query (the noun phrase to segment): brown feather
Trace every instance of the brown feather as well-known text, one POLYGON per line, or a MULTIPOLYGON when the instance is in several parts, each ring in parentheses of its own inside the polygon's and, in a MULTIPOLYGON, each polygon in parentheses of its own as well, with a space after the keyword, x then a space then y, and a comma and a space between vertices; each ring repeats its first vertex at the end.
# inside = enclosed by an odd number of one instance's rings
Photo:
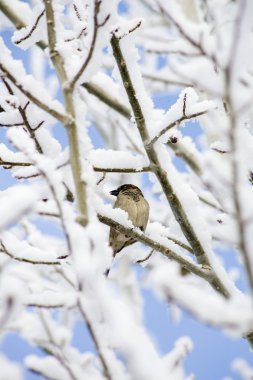
MULTIPOLYGON (((119 190, 116 201, 113 208, 119 208, 127 212, 129 219, 135 227, 139 227, 141 230, 145 231, 147 224, 149 216, 149 205, 139 188, 133 185, 123 185, 116 190, 119 190)), ((124 248, 136 242, 136 240, 128 237, 128 236, 121 233, 112 228, 110 230, 109 243, 112 247, 114 256, 124 248)))

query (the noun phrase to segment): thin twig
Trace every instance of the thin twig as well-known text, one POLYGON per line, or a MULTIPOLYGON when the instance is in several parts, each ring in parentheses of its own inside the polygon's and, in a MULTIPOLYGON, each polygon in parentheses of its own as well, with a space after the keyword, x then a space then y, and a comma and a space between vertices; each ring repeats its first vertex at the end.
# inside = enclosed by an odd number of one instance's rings
POLYGON ((70 255, 73 252, 72 245, 68 230, 66 223, 64 212, 61 201, 58 196, 54 184, 52 183, 50 178, 46 170, 42 169, 38 164, 36 160, 35 160, 25 151, 22 153, 28 158, 31 163, 38 171, 41 176, 45 179, 47 183, 58 208, 60 219, 62 227, 66 240, 69 253, 70 255))
POLYGON ((109 168, 93 167, 93 170, 96 172, 113 173, 140 173, 147 172, 151 171, 151 168, 148 166, 144 166, 146 167, 136 168, 109 168))
POLYGON ((4 253, 5 254, 11 258, 17 261, 22 262, 23 262, 36 265, 60 265, 62 264, 58 261, 42 261, 44 260, 37 261, 25 258, 26 257, 18 257, 14 255, 8 250, 6 248, 2 241, 1 240, 1 245, 0 252, 4 253))
MULTIPOLYGON (((23 21, 19 16, 15 10, 10 6, 12 2, 8 2, 8 6, 6 2, 4 2, 0 1, 0 9, 5 15, 15 26, 18 30, 26 27, 26 25, 23 21)), ((36 43, 42 50, 46 49, 47 46, 45 42, 44 41, 40 41, 36 43)))
POLYGON ((243 258, 245 271, 250 285, 251 293, 253 293, 253 268, 251 260, 251 252, 248 246, 247 240, 246 223, 243 216, 243 208, 241 203, 240 194, 240 161, 238 158, 238 143, 241 143, 237 139, 237 132, 239 120, 238 114, 236 108, 237 105, 234 103, 232 94, 234 90, 234 82, 233 73, 238 51, 239 42, 242 37, 241 34, 242 22, 246 7, 246 0, 241 0, 238 5, 238 10, 236 19, 234 23, 234 28, 228 62, 225 72, 226 103, 229 111, 228 113, 230 120, 230 128, 229 133, 230 149, 232 176, 232 197, 235 209, 236 219, 239 241, 239 247, 243 258))
POLYGON ((84 62, 78 71, 73 78, 69 86, 73 90, 77 82, 80 78, 83 73, 91 60, 95 47, 98 31, 99 28, 105 25, 105 24, 108 20, 110 16, 111 15, 106 16, 103 22, 99 23, 98 20, 98 16, 100 9, 101 4, 101 0, 94 0, 93 21, 93 33, 92 35, 90 47, 86 58, 84 62))
POLYGON ((4 127, 8 128, 20 126, 22 126, 25 124, 22 122, 18 123, 14 123, 8 124, 0 123, 0 127, 4 127))
POLYGON ((13 84, 30 100, 36 105, 55 118, 61 122, 67 125, 70 121, 69 115, 65 115, 57 111, 46 104, 42 101, 29 90, 21 83, 20 83, 18 78, 2 63, 0 63, 0 68, 2 71, 13 84))
POLYGON ((173 142, 171 138, 170 140, 167 141, 167 145, 175 152, 176 156, 181 157, 188 166, 199 176, 201 176, 202 172, 201 168, 197 161, 194 158, 190 151, 184 148, 185 147, 180 144, 182 144, 181 142, 177 143, 173 142))
POLYGON ((66 307, 66 305, 64 303, 60 304, 49 305, 34 303, 28 303, 24 305, 27 307, 29 307, 43 309, 54 309, 66 307))
POLYGON ((19 166, 21 167, 24 167, 31 166, 31 163, 23 162, 19 162, 3 161, 0 157, 0 166, 6 167, 5 166, 7 167, 5 168, 19 166))
POLYGON ((165 85, 177 86, 184 87, 191 87, 193 86, 189 83, 180 81, 181 80, 176 80, 167 78, 158 74, 150 73, 144 71, 142 74, 144 78, 151 81, 160 82, 164 84, 165 85))
POLYGON ((97 187, 105 178, 106 176, 106 174, 104 171, 101 177, 96 183, 97 187))
MULTIPOLYGON (((27 131, 34 142, 36 147, 36 149, 41 155, 43 152, 42 148, 36 136, 35 131, 31 126, 27 117, 26 112, 27 107, 29 103, 28 101, 25 106, 25 107, 22 108, 22 106, 18 106, 18 110, 23 120, 23 123, 27 130, 27 131)), ((9 93, 9 94, 14 95, 14 93, 11 87, 4 77, 3 76, 2 80, 9 93)))
POLYGON ((148 255, 143 259, 140 259, 135 262, 138 264, 140 264, 148 260, 152 255, 155 250, 153 248, 148 255))
POLYGON ((43 10, 38 16, 34 24, 28 34, 16 41, 13 41, 14 43, 18 45, 19 44, 25 40, 26 40, 30 37, 37 27, 40 20, 44 14, 45 12, 45 10, 43 10))
POLYGON ((207 113, 207 111, 201 111, 203 112, 199 112, 189 115, 184 115, 175 121, 171 123, 160 131, 150 142, 150 144, 155 144, 158 139, 163 135, 170 129, 174 127, 184 121, 187 120, 193 119, 197 117, 201 116, 207 113))
POLYGON ((186 31, 186 28, 173 18, 173 16, 169 13, 168 9, 164 10, 166 9, 160 4, 160 1, 157 1, 158 8, 160 9, 161 14, 167 18, 177 29, 182 36, 194 47, 204 56, 206 57, 214 63, 215 67, 217 67, 218 63, 217 58, 213 52, 213 54, 209 54, 206 50, 204 46, 199 41, 195 41, 193 37, 186 31))
POLYGON ((62 351, 62 347, 56 342, 54 338, 53 333, 45 318, 43 312, 42 314, 42 310, 39 310, 38 314, 40 317, 42 324, 49 339, 49 344, 50 342, 55 349, 50 353, 59 361, 59 362, 65 369, 69 375, 72 380, 78 380, 71 367, 68 363, 69 361, 62 351))
POLYGON ((107 380, 112 380, 113 378, 110 372, 109 367, 107 363, 107 361, 102 351, 102 348, 100 344, 99 339, 96 333, 92 324, 92 322, 88 317, 82 305, 80 298, 79 298, 77 302, 77 306, 83 319, 86 324, 88 330, 92 339, 99 357, 101 363, 103 368, 103 374, 107 380))
POLYGON ((15 302, 13 296, 9 295, 4 301, 2 299, 2 303, 1 308, 2 313, 0 317, 0 331, 2 331, 11 316, 15 302))

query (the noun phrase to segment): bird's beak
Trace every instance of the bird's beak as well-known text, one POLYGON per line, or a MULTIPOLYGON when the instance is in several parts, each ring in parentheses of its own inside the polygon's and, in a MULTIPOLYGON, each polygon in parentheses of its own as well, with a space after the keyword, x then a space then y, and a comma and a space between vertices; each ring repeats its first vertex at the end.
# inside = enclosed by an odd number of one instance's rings
POLYGON ((110 194, 116 196, 118 195, 118 190, 117 189, 115 190, 110 191, 110 194))

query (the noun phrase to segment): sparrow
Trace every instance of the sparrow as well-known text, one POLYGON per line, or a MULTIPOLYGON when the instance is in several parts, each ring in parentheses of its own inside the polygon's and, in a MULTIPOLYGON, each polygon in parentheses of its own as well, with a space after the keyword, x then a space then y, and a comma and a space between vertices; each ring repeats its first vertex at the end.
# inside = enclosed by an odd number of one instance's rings
MULTIPOLYGON (((143 231, 145 231, 147 224, 149 216, 149 204, 144 197, 142 192, 137 186, 130 184, 125 184, 112 191, 111 190, 110 194, 116 196, 117 198, 113 208, 119 208, 127 212, 129 219, 135 227, 139 227, 143 231)), ((117 231, 111 227, 109 237, 109 243, 112 248, 113 252, 113 257, 124 248, 130 245, 135 243, 137 240, 117 231)))

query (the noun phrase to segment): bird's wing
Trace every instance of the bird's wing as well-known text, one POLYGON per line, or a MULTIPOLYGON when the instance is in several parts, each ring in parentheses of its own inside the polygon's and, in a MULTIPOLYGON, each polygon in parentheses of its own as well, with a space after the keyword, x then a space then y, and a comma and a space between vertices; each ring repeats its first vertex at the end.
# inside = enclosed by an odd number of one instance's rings
POLYGON ((144 231, 145 231, 149 217, 149 203, 144 199, 146 198, 142 198, 137 204, 137 215, 136 226, 140 228, 144 231))
POLYGON ((128 219, 132 222, 134 226, 136 226, 137 214, 138 213, 137 204, 134 200, 124 195, 119 195, 115 203, 114 208, 119 208, 125 211, 128 215, 128 219))
MULTIPOLYGON (((121 233, 112 228, 110 229, 109 242, 109 243, 113 250, 114 254, 114 255, 127 246, 134 243, 135 241, 136 240, 130 238, 124 234, 121 233)), ((134 226, 135 225, 136 227, 137 209, 136 202, 129 198, 125 196, 118 196, 118 197, 114 205, 114 208, 119 208, 127 212, 129 220, 131 220, 134 226)))

